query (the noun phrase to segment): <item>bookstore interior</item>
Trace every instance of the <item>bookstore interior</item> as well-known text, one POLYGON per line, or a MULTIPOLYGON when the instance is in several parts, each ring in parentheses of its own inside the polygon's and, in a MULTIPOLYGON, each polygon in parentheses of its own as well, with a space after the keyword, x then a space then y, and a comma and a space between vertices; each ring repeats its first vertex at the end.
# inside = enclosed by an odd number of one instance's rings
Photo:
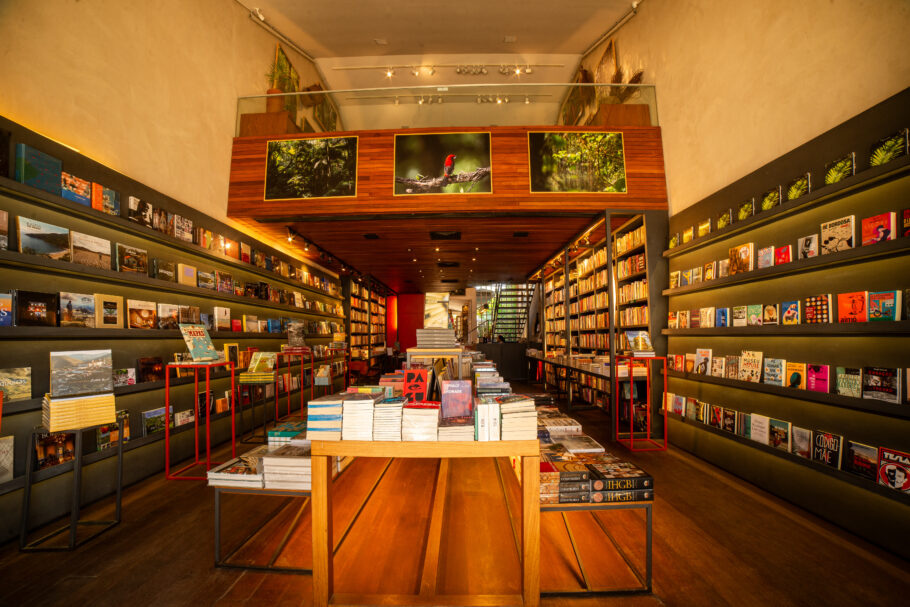
POLYGON ((382 5, 212 0, 206 12, 194 3, 59 2, 1 7, 0 220, 0 604, 342 605, 888 605, 901 603, 910 577, 910 60, 904 51, 910 5, 829 1, 741 3, 587 0, 566 7, 530 0, 522 8, 469 1, 446 10, 393 0, 382 5))

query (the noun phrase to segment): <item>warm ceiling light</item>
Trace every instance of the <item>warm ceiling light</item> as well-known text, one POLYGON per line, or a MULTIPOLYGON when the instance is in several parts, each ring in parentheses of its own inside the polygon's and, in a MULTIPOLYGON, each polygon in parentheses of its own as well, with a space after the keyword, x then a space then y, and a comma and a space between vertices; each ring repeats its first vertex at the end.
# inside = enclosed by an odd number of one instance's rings
POLYGON ((441 251, 440 250, 439 247, 436 247, 435 250, 437 252, 441 251))
POLYGON ((476 257, 472 257, 472 261, 476 261, 476 257))
POLYGON ((530 104, 530 101, 529 96, 525 96, 524 103, 526 104, 530 104))
POLYGON ((416 256, 415 258, 412 258, 412 262, 416 262, 417 260, 416 256))
POLYGON ((419 68, 416 67, 412 69, 412 74, 416 77, 420 75, 420 71, 419 68))
POLYGON ((515 70, 515 74, 517 75, 521 75, 522 71, 523 70, 519 67, 518 66, 515 70))
POLYGON ((393 71, 390 67, 386 72, 386 74, 385 74, 387 78, 391 78, 394 74, 394 69, 393 71))
POLYGON ((428 74, 431 76, 435 75, 436 71, 434 67, 430 66, 428 70, 428 74))
POLYGON ((226 250, 230 250, 232 245, 230 242, 226 242, 228 243, 225 243, 225 248, 226 250))
POLYGON ((424 103, 424 99, 422 96, 418 98, 418 104, 421 105, 424 103))
POLYGON ((498 104, 502 104, 502 98, 498 97, 496 99, 496 103, 498 104))
POLYGON ((304 251, 308 252, 309 250, 309 244, 310 243, 306 242, 304 244, 304 251))
POLYGON ((479 251, 479 247, 475 247, 475 251, 479 251))
POLYGON ((287 240, 288 242, 292 242, 294 237, 294 233, 289 226, 286 228, 287 232, 287 240))

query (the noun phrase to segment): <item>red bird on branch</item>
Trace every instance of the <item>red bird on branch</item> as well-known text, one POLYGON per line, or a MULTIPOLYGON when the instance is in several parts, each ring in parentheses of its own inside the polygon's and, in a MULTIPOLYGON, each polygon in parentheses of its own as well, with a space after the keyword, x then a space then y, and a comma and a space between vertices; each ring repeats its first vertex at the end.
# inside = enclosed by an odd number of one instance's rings
POLYGON ((449 177, 453 175, 454 171, 454 167, 456 156, 457 155, 451 154, 446 157, 444 164, 444 173, 445 181, 447 182, 449 177))

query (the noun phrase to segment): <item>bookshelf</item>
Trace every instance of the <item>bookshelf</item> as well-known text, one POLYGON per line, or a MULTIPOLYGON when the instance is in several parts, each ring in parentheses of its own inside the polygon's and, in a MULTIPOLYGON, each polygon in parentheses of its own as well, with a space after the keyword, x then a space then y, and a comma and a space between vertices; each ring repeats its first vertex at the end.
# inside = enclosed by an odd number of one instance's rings
POLYGON ((346 287, 349 291, 347 302, 349 321, 349 330, 352 360, 367 361, 368 365, 376 358, 385 353, 386 344, 387 298, 392 293, 389 289, 371 277, 351 279, 346 287))
POLYGON ((871 151, 879 140, 908 126, 910 95, 905 92, 819 136, 670 218, 670 234, 679 234, 711 218, 713 230, 663 252, 672 272, 681 272, 730 258, 730 249, 752 242, 756 257, 752 270, 672 288, 662 285, 670 313, 715 308, 715 322, 708 326, 667 328, 667 315, 660 319, 670 354, 678 363, 667 373, 670 393, 680 396, 670 415, 670 436, 678 446, 878 544, 906 556, 908 535, 894 532, 903 525, 909 495, 878 483, 879 448, 910 453, 910 420, 907 377, 910 361, 906 296, 910 294, 910 239, 903 237, 862 246, 862 219, 895 210, 899 230, 902 211, 910 205, 910 158, 906 154, 880 166, 870 166, 871 151), (735 377, 689 372, 679 366, 681 356, 709 348, 713 357, 737 356, 744 351, 760 351, 764 358, 828 368, 828 391, 769 384, 764 367, 758 384, 735 377), (838 293, 902 291, 903 316, 897 321, 839 322, 838 293), (892 368, 901 373, 901 402, 886 402, 846 393, 837 369, 892 368), (730 325, 735 306, 775 305, 800 300, 800 323, 716 327, 716 308, 730 308, 730 325), (802 237, 821 233, 822 223, 853 215, 855 236, 851 248, 823 254, 821 241, 818 256, 799 258, 797 243, 802 237), (698 419, 700 404, 735 410, 739 416, 777 421, 787 430, 757 441, 741 427, 726 429, 698 419), (811 187, 806 193, 762 211, 759 205, 763 192, 781 186, 785 194, 792 179, 809 172, 811 187), (805 324, 805 300, 820 294, 832 294, 829 323, 805 324), (853 151, 855 172, 834 183, 825 184, 826 163, 853 151), (756 203, 754 215, 716 230, 716 217, 754 196, 756 203), (756 256, 761 247, 791 247, 791 260, 759 269, 756 256), (815 439, 831 433, 839 443, 840 460, 827 465, 815 450, 815 439), (794 428, 810 431, 808 446, 794 440, 794 428))

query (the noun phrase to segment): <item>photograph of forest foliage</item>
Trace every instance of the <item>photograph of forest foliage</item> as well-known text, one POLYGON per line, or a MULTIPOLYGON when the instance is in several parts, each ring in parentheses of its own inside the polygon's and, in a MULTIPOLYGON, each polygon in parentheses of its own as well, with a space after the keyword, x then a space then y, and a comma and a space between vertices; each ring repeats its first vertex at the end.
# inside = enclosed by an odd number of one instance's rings
POLYGON ((530 132, 529 136, 530 192, 553 192, 626 193, 626 180, 622 133, 588 132, 530 132))
POLYGON ((270 200, 356 196, 358 137, 334 137, 268 141, 264 200, 270 200))

